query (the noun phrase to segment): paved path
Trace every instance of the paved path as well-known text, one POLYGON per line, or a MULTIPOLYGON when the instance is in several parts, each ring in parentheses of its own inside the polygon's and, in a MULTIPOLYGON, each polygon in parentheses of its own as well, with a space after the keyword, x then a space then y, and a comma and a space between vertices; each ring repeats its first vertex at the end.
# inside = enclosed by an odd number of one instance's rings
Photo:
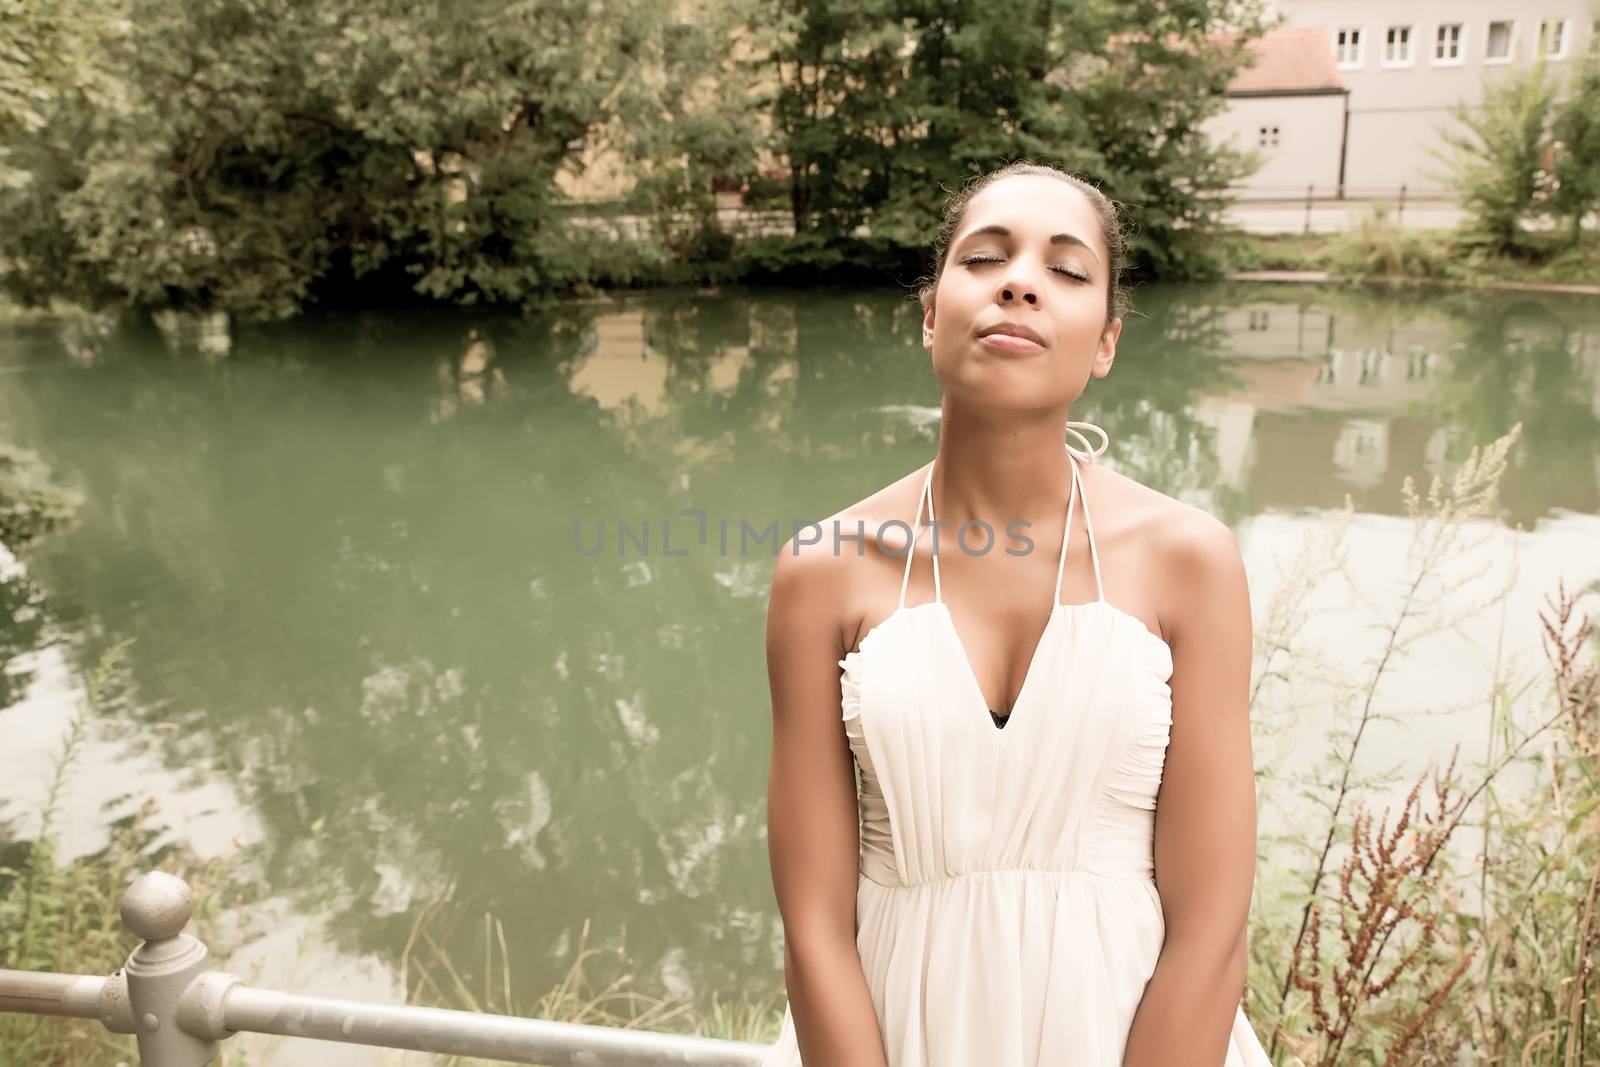
MULTIPOLYGON (((1358 280, 1365 282, 1426 285, 1459 288, 1475 288, 1499 290, 1563 293, 1600 296, 1600 285, 1569 283, 1519 282, 1511 281, 1489 281, 1471 284, 1442 280, 1381 276, 1358 280)), ((1283 271, 1265 270, 1229 272, 1223 276, 1226 281, 1300 283, 1313 284, 1327 283, 1332 279, 1327 271, 1283 271)))
POLYGON ((1304 200, 1237 201, 1223 214, 1226 220, 1252 233, 1330 233, 1353 229, 1380 208, 1385 211, 1389 224, 1409 229, 1451 230, 1465 218, 1465 213, 1455 203, 1431 200, 1408 201, 1402 214, 1397 214, 1394 201, 1348 200, 1344 201, 1324 200, 1313 201, 1309 211, 1304 200))
MULTIPOLYGON (((1224 212, 1225 220, 1249 232, 1262 234, 1331 233, 1352 229, 1381 209, 1386 213, 1389 224, 1407 229, 1453 230, 1463 221, 1466 213, 1455 203, 1438 200, 1408 200, 1403 212, 1397 212, 1395 201, 1364 199, 1313 201, 1308 210, 1305 200, 1284 199, 1237 201, 1224 212)), ((757 234, 776 234, 793 232, 787 211, 756 212, 725 205, 717 210, 718 221, 726 230, 757 234)), ((642 220, 633 216, 619 216, 609 219, 575 219, 608 230, 614 225, 628 235, 637 236, 643 232, 642 220)))

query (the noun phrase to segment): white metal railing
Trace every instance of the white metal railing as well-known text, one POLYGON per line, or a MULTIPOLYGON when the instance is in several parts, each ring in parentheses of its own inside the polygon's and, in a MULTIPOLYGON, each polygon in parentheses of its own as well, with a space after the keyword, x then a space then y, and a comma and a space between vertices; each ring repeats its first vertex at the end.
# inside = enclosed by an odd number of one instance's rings
POLYGON ((1241 203, 1272 201, 1299 203, 1311 198, 1314 202, 1339 201, 1387 201, 1391 203, 1403 203, 1407 201, 1456 202, 1460 195, 1454 190, 1444 186, 1413 185, 1407 182, 1365 185, 1333 182, 1272 185, 1245 180, 1228 186, 1225 193, 1230 200, 1241 203))
POLYGON ((193 895, 183 880, 157 871, 142 875, 120 899, 123 923, 142 940, 124 966, 107 977, 0 970, 0 1012, 94 1019, 114 1033, 136 1034, 141 1067, 202 1067, 216 1058, 222 1040, 242 1031, 561 1067, 652 1067, 693 1064, 714 1067, 757 1067, 767 1048, 745 1042, 438 1009, 298 995, 252 988, 231 974, 207 969, 208 951, 200 940, 182 933, 193 911, 193 895))

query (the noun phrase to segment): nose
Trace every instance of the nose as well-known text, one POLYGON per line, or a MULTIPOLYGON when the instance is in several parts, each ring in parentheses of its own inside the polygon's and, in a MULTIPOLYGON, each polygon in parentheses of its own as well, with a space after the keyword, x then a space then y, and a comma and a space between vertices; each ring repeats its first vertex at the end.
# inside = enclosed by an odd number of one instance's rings
POLYGON ((1015 267, 1003 278, 996 295, 998 303, 1009 304, 1019 301, 1030 306, 1037 306, 1039 299, 1039 287, 1026 271, 1015 267))

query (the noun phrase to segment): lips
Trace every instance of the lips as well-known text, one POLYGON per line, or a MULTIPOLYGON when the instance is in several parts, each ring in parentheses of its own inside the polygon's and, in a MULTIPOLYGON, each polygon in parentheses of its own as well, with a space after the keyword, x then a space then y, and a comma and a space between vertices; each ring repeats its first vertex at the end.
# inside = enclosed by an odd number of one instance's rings
POLYGON ((1028 327, 1013 323, 1005 322, 985 328, 978 333, 980 338, 999 336, 1021 339, 1042 347, 1044 343, 1042 337, 1028 327))

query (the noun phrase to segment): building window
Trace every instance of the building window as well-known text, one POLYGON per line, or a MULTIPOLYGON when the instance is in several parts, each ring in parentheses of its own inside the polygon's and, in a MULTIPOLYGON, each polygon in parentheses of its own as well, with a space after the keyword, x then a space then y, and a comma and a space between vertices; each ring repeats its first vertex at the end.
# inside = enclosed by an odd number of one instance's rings
POLYGON ((1377 386, 1383 384, 1384 368, 1380 353, 1376 350, 1365 350, 1360 355, 1360 362, 1358 384, 1366 386, 1377 386))
POLYGON ((1434 59, 1436 65, 1457 65, 1463 62, 1463 52, 1464 26, 1459 23, 1450 23, 1437 26, 1434 59))
POLYGON ((1515 46, 1515 20, 1496 20, 1489 22, 1485 47, 1485 61, 1496 63, 1509 62, 1513 57, 1515 46))
POLYGON ((1383 61, 1385 66, 1410 66, 1412 61, 1411 44, 1411 26, 1388 26, 1385 40, 1383 61))
POLYGON ((1359 68, 1362 64, 1362 34, 1360 28, 1341 28, 1336 31, 1334 42, 1336 58, 1338 66, 1345 69, 1359 68))
POLYGON ((1252 331, 1266 331, 1269 327, 1269 312, 1264 310, 1251 310, 1248 314, 1248 323, 1247 330, 1252 331))
POLYGON ((1258 146, 1266 148, 1276 148, 1279 144, 1279 126, 1259 126, 1258 139, 1258 146))
POLYGON ((1540 54, 1546 58, 1557 59, 1565 58, 1567 51, 1567 20, 1563 18, 1543 19, 1540 28, 1540 54))

